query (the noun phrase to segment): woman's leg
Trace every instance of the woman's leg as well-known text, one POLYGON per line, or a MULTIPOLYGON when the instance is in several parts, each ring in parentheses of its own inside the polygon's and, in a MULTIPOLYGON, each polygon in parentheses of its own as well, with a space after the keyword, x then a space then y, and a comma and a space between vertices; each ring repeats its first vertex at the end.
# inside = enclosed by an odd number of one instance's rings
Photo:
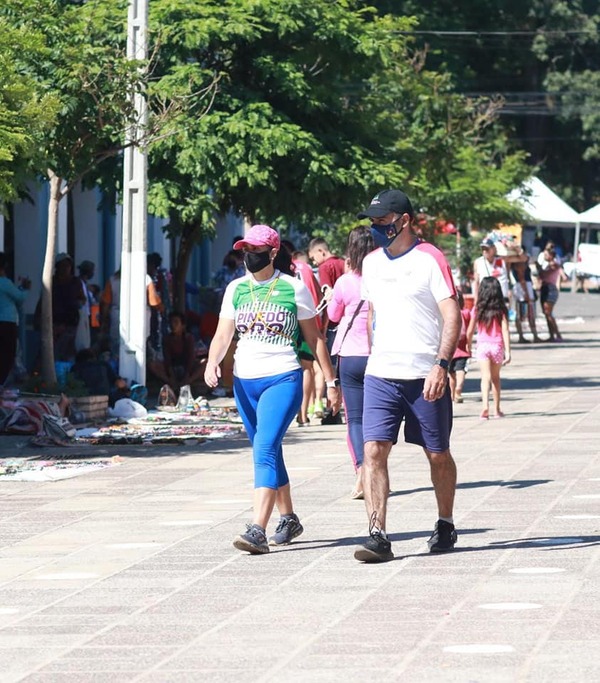
POLYGON ((448 376, 449 386, 451 394, 451 401, 455 401, 456 399, 457 376, 456 371, 452 370, 453 371, 449 371, 448 376))
POLYGON ((301 424, 308 424, 308 409, 309 405, 314 399, 315 384, 313 362, 312 360, 301 359, 301 364, 303 376, 303 392, 302 401, 299 414, 298 415, 298 422, 301 424))
POLYGON ((465 370, 461 369, 456 371, 455 376, 456 377, 455 381, 456 383, 454 396, 456 401, 462 402, 462 393, 464 386, 466 375, 465 370))
POLYGON ((527 312, 530 329, 536 342, 541 341, 538 334, 537 329, 535 315, 535 306, 534 301, 530 300, 527 305, 527 312))
POLYGON ((315 405, 314 416, 317 418, 322 418, 323 416, 324 401, 326 401, 325 394, 326 394, 325 379, 321 369, 316 359, 313 363, 315 390, 314 407, 315 405))
POLYGON ((364 356, 338 358, 341 387, 347 426, 347 441, 355 472, 361 467, 364 459, 364 448, 362 424, 364 386, 364 376, 368 357, 364 356))
POLYGON ((481 416, 486 418, 489 414, 489 396, 491 385, 491 366, 492 362, 489 358, 480 359, 480 366, 481 378, 480 382, 482 405, 482 411, 481 416))
POLYGON ((283 459, 282 440, 301 403, 302 397, 302 372, 298 371, 263 380, 263 389, 257 397, 255 408, 255 426, 252 438, 255 471, 254 522, 265 529, 277 499, 281 499, 282 508, 288 508, 281 514, 291 514, 291 497, 289 493, 289 480, 283 459), (279 498, 277 494, 280 488, 284 489, 279 498))
POLYGON ((494 406, 495 416, 502 416, 500 405, 501 390, 500 371, 502 366, 501 363, 496 363, 492 361, 490 363, 490 377, 494 406))

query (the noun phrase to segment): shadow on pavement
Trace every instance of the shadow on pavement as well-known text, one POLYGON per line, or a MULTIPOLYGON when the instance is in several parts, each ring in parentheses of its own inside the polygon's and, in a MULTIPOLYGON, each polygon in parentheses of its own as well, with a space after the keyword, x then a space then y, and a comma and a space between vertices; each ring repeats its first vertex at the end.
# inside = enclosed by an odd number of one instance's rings
MULTIPOLYGON (((483 480, 472 482, 466 482, 457 484, 457 489, 470 489, 484 487, 490 487, 494 486, 515 489, 522 489, 549 483, 554 480, 548 479, 539 479, 537 480, 483 480)), ((428 487, 422 487, 408 490, 392 491, 389 496, 389 498, 399 496, 408 495, 416 493, 433 491, 433 486, 428 487)))

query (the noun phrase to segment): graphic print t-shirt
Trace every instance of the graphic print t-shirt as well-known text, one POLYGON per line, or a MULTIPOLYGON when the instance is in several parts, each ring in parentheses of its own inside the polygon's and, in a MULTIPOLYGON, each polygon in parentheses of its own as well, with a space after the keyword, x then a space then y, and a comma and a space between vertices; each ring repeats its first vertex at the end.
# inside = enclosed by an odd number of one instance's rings
POLYGON ((231 282, 225 290, 220 316, 224 318, 233 320, 239 336, 234 362, 234 374, 244 380, 275 375, 291 371, 300 367, 296 349, 299 331, 298 321, 315 317, 316 312, 310 292, 301 280, 276 271, 271 279, 259 282, 250 274, 231 282))

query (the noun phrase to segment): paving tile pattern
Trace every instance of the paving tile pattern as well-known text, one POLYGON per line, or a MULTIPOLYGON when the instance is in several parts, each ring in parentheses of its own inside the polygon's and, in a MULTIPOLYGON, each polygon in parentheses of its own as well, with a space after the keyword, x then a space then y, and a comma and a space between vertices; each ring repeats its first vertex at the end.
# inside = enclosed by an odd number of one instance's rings
MULTIPOLYGON (((478 372, 475 362, 468 377, 465 403, 456 406, 452 448, 460 471, 455 514, 460 539, 455 553, 432 557, 424 545, 436 520, 434 497, 424 456, 419 449, 399 442, 391 456, 391 489, 388 523, 396 560, 383 565, 362 565, 353 560, 353 550, 368 531, 363 503, 349 499, 353 478, 343 427, 290 428, 285 445, 295 503, 306 532, 293 544, 257 558, 237 552, 230 543, 252 515, 252 461, 244 438, 196 446, 74 449, 72 456, 124 455, 124 465, 68 480, 46 483, 0 482, 0 681, 54 683, 202 681, 324 681, 591 681, 600 679, 600 381, 600 295, 564 295, 579 309, 563 320, 565 344, 515 345, 512 364, 503 371, 504 420, 479 421, 478 372)), ((18 438, 0 438, 1 455, 31 454, 18 438)))

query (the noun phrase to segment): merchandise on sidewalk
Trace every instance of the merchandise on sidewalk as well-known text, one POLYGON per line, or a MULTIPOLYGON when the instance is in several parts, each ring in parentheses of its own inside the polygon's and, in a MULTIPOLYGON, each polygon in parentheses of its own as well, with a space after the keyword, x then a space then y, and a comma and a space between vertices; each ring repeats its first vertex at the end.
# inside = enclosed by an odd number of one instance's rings
POLYGON ((49 460, 27 459, 0 459, 0 481, 10 480, 15 481, 30 481, 41 482, 62 480, 105 469, 122 463, 120 456, 114 456, 110 459, 96 460, 75 460, 57 459, 49 460))

